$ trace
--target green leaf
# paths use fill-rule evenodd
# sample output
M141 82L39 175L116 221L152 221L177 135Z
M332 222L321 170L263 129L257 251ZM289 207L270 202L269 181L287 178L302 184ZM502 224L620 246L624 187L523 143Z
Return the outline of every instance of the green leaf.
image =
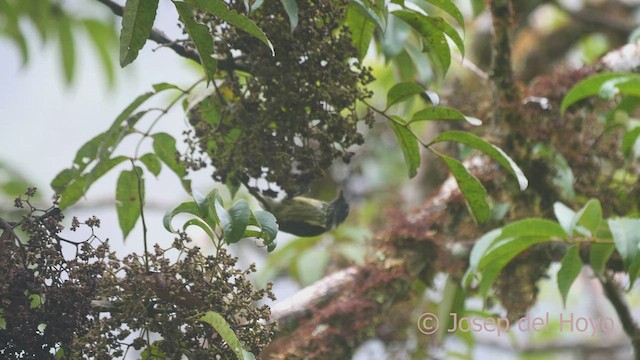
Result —
M286 268L291 264L305 251L316 245L318 241L318 237L313 238L296 238L280 247L277 251L269 256L264 267L264 271L258 274L259 279L258 282L264 284L271 279L281 270ZM294 266L293 270L296 270Z
M88 141L83 145L80 148L76 154L76 156L73 160L73 163L79 171L84 171L90 163L98 159L98 153L100 150L100 148L107 137L107 133L106 131L97 135L92 139Z
M208 26L197 22L194 19L195 8L187 3L179 1L173 1L183 23L200 56L200 61L209 82L213 80L217 67L217 60L213 58L214 48L213 39L209 31Z
M212 240L216 239L216 237L212 230L210 226L203 221L199 219L190 219L184 223L182 228L184 232L188 227L193 225L198 227L204 231L207 235Z
M301 253L295 260L294 267L295 265L296 271L292 273L297 275L296 280L303 286L308 286L323 278L326 274L330 258L330 250L325 246L317 247Z
M414 11L404 10L393 11L393 14L409 24L413 28L421 35L424 41L424 50L430 58L433 67L436 73L441 77L445 75L451 63L451 57L449 47L443 31L439 29L429 17Z
M106 132L110 132L118 129L123 122L130 118L134 111L147 100L152 97L156 93L152 92L147 92L137 97L119 114Z
M164 82L161 83L153 84L152 87L155 92L158 93L165 90L177 90L183 92L185 92L179 86L172 84Z
M120 39L120 64L123 68L135 60L139 51L144 45L152 30L156 15L159 0L127 0L125 4L122 19L122 27Z
M78 151L73 161L74 167L80 172L84 171L84 170L89 164L97 159L98 151L103 141L106 137L106 132L98 135L93 138L83 145Z
M571 227L573 231L577 230L590 238L595 236L603 220L602 209L600 202L596 199L590 199L582 209L578 211L572 220Z
M387 27L383 35L382 44L382 51L387 62L392 58L396 58L404 49L408 42L407 40L412 32L412 28L405 22L395 17L391 17L387 23ZM373 23L368 22L375 27Z
M251 20L242 14L230 9L224 1L220 0L186 0L186 2L210 14L218 17L229 24L241 30L246 32L255 37L269 47L274 55L276 55L272 44L262 30Z
M212 326L235 354L238 359L243 360L255 360L255 356L243 348L242 344L235 334L226 320L218 313L211 311L207 311L199 320Z
M469 268L468 272L473 273L477 272L481 261L483 257L500 236L502 229L495 229L485 234L476 241L469 256ZM467 283L465 286L469 284Z
M576 213L570 208L564 204L559 202L555 202L553 206L554 210L554 214L559 223L567 235L571 235L573 231L572 224L573 219Z
M132 116L132 114L137 108L155 93L146 93L139 96L120 113L107 131L99 134L81 146L74 159L72 168L61 171L51 183L52 188L58 193L64 192L66 187L83 176L88 178L82 181L90 180L91 176L83 175L84 170L92 163L97 160L108 162L108 158L115 148L118 143L123 139L125 135L129 134L136 123L145 113L145 111L141 112ZM80 195L84 193L83 189ZM121 124L126 121L125 125Z
M213 188L203 199L198 193L194 193L194 198L200 210L201 215L200 216L213 228L217 227L221 222L218 216L216 209L216 204L218 203L222 206L224 203L219 193L218 189Z
M52 189L58 194L64 191L65 188L75 179L80 176L80 171L74 168L63 169L60 173L58 173L52 181L51 184Z
M175 208L171 210L166 212L163 218L163 225L166 230L172 233L176 233L179 232L172 227L171 222L176 215L183 213L188 213L197 216L201 216L200 210L197 205L194 201L188 201L182 203Z
M454 313L461 314L464 310L464 303L466 296L458 281L451 276L447 275L445 284L442 293L442 297L438 305L437 319L450 319L437 328L436 335L439 341L445 338L454 324L454 318L449 314Z
M462 163L455 159L442 154L438 154L445 162L447 166L456 180L457 184L465 198L473 216L476 221L481 224L487 221L490 217L491 213L490 208L487 202L487 193L480 181L467 170Z
M221 226L224 232L224 238L227 243L236 243L242 238L247 226L248 226L251 214L252 213L248 204L243 198L232 205L228 210L228 218L220 216ZM220 215L220 212L218 204L216 202L216 212Z
M124 138L128 135L134 133L134 128L137 123L149 110L144 110L134 114L127 118L125 123L121 125L116 123L108 130L104 133L105 135L100 144L96 156L99 159L104 159L110 157L113 152Z
M600 87L597 95L602 99L607 100L611 100L616 95L620 92L618 85L627 81L630 77L622 76L618 77L605 81ZM594 56L594 60L595 58L598 56Z
M454 2L449 0L425 0L443 10L448 14L455 19L459 26L464 30L465 27L464 18L462 14Z
M617 82L617 88L623 87L628 92L633 92L635 81L640 80L640 75L627 73L601 73L582 80L572 87L565 96L561 104L561 114L564 114L567 108L572 105L583 99L600 94L603 86L608 82L613 80ZM630 85L622 86L620 82L630 81L628 80L635 80Z
M423 82L432 82L434 76L429 57L415 44L409 42L405 42L404 47L408 56L411 61L411 65L407 66L403 65L397 63L401 56L396 57L394 64L399 68L409 73L408 78L412 80L418 79ZM429 98L433 105L439 105L439 97L434 91L428 90L425 93ZM412 68L415 67L417 72Z
M602 221L602 209L600 203L597 199L592 199L577 213L562 203L556 202L554 205L554 213L560 224L566 233L570 236L574 236L574 232L578 231L582 235L590 237L595 237Z
M279 228L276 218L270 213L266 211L256 211L253 215L253 220L257 222L256 226L260 227L262 233L260 237L264 239L265 246L273 241L276 238Z
M368 0L366 5L362 0L351 0L351 8L355 10L367 19L376 25L380 30L384 32L385 24L381 18L376 13L371 6L368 6Z
M75 60L76 58L73 34L71 27L71 19L64 15L60 15L58 23L58 30L60 45L60 50L62 58L63 71L67 85L73 81L75 69Z
M429 16L426 17L426 21L430 22L434 28L438 29L441 32L447 35L453 42L460 51L463 57L465 53L464 41L463 40L455 28L454 28L442 18L438 17Z
M409 122L410 123L421 121L428 121L432 120L439 121L467 121L470 125L478 126L482 124L481 120L471 117L466 116L454 108L450 108L442 106L430 106L426 108L419 111L414 114Z
M164 359L168 358L167 354L158 347L153 344L151 344L143 350L140 354L140 358L143 359Z
M347 17L347 23L351 32L353 45L358 52L358 57L361 61L365 56L369 48L375 29L375 24L369 20L351 6L348 8Z
M612 244L604 243L592 243L590 250L589 259L590 265L596 275L600 276L603 275L608 261L616 247Z
M636 127L631 130L625 132L622 138L621 149L623 153L626 157L631 157L634 155L633 151L634 147L637 142L638 138L640 135L640 127Z
M6 320L3 315L4 315L4 312L2 308L0 308L0 329L6 329Z
M410 130L403 126L393 121L389 121L390 126L394 132L397 140L402 150L406 165L407 165L409 178L413 178L417 173L417 169L420 164L420 157L419 146L417 140ZM393 118L400 122L404 122L404 120L396 116Z
M290 21L291 31L292 32L296 29L298 22L298 13L297 0L280 0L288 16Z
M418 50L419 53L424 56L425 63L420 63L416 61L409 55L408 50L405 49L405 51L401 51L398 55L394 57L391 63L394 71L397 75L399 81L415 81L416 75L416 68L420 66L426 66L427 69L429 69L428 74L426 78L431 80L431 73L430 64L428 58L423 53Z
M161 170L162 165L157 155L152 153L147 153L140 157L140 160L152 174L156 177L158 176Z
M388 0L364 0L371 4L372 8L385 22L385 24L388 20Z
M23 195L25 190L32 182L26 178L16 169L7 163L6 163L0 159L0 193L3 193L8 196L14 198L18 196ZM36 193L36 197L39 201L39 193Z
M497 277L505 266L518 255L532 246L541 243L549 241L549 238L533 236L525 236L523 237L510 237L495 243L492 247L482 259L479 268L482 272L482 277L479 286L479 290L483 298L486 298L488 291Z
M51 3L44 1L21 1L19 6L22 6L28 13L28 15L34 25L37 29L43 43L46 42L50 34L50 30L52 26L51 20L59 14L52 10ZM0 5L0 13L4 12L4 6Z
M508 155L504 153L501 149L479 137L470 133L461 131L448 131L441 134L431 141L429 145L440 142L449 141L457 142L471 147L478 150L487 155L497 162L510 172L514 176L515 176L519 184L520 190L524 191L528 185L528 181L522 171Z
M276 249L277 245L277 241L274 240L268 244L267 245L267 251L270 253Z
M226 180L225 185L230 193L231 199L235 198L236 195L240 188L241 185L242 184L235 179L229 178Z
M2 27L0 29L4 34L14 41L21 54L23 65L27 63L29 59L28 45L20 27L21 9L17 9L17 5L24 2L12 2L10 3L5 0L0 0L0 12L3 16ZM44 31L42 33L47 34Z
M117 181L116 194L116 208L120 227L123 232L123 237L125 240L130 232L134 227L138 220L141 214L141 206L143 206L145 194L143 172L140 167L136 167L132 171L126 170L122 171Z
M115 82L115 68L112 56L112 48L115 44L116 37L113 28L110 23L102 22L92 19L84 19L83 23L91 40L91 42L94 46L102 65L103 71L106 77L109 87L113 86Z
M186 179L187 172L184 166L177 161L178 152L176 148L176 141L172 136L166 133L157 133L151 136L154 139L153 144L153 148L155 153L166 166L171 170L180 178L185 191L191 194L191 184L190 180Z
M250 10L248 15L250 15L252 14L261 7L264 2L264 0L255 0L251 6L250 5Z
M557 275L557 281L560 293L561 293L563 304L566 308L566 299L572 285L580 273L583 266L583 263L580 257L578 244L577 244L570 247L561 262L561 267Z
M60 208L64 209L76 203L86 192L94 182L114 167L128 159L126 156L121 156L100 161L92 168L90 172L79 177L67 184L67 185L61 193Z
M640 27L636 27L629 35L628 40L628 44L634 44L640 40Z
M559 224L551 220L536 218L531 218L514 222L503 227L500 238L513 237L536 236L556 240L567 240L567 235Z
M608 220L609 227L613 238L616 249L622 258L630 278L630 287L632 286L638 274L638 270L640 267L640 261L638 255L638 248L640 244L640 219L624 218L613 218Z
M612 79L604 83L600 89L599 95L601 98L609 100L619 93L623 95L635 96L636 97L640 96L640 75L630 73L629 76L619 77L621 78Z
M42 298L40 295L36 294L31 294L30 296L29 294L30 304L30 308L32 309L40 307L42 304Z
M485 7L485 5L484 0L471 0L471 3L473 11L474 16L476 17L481 13L482 13Z
M388 91L387 96L387 104L386 109L388 109L395 104L408 100L411 97L418 94L424 93L425 91L422 87L417 84L413 82L402 82L396 84Z
M469 259L469 265L471 270L475 272L482 266L486 264L485 256L494 250L496 244L505 239L528 238L539 238L547 241L556 240L563 240L567 238L567 235L563 229L558 223L546 219L530 218L511 223L502 228L493 230L485 234L477 241L472 250Z

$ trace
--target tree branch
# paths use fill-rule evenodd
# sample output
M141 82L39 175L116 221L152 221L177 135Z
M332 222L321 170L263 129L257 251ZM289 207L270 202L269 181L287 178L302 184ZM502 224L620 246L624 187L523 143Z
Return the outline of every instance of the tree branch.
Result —
M201 64L201 59L197 51L186 47L175 41L168 38L164 32L153 27L151 32L149 35L148 39L155 42L160 45L168 47L177 54L183 57L194 61ZM239 70L242 71L249 71L246 67L235 63L234 59L218 59L218 68L222 70L229 71ZM124 7L111 0L96 0L106 6L117 16L123 17Z
M280 330L280 335L294 329L302 319L310 317L313 309L320 307L337 294L345 289L345 287L353 282L358 271L358 267L352 266L327 276L319 281L308 287L303 289L291 297L279 302L272 306L271 320L278 322Z
M618 288L618 286L610 276L605 274L600 280L603 287L605 296L607 297L617 313L624 330L630 339L634 350L635 359L640 360L640 330L634 320L630 310Z
M511 56L511 49L510 30L513 24L513 8L511 0L492 0L490 4L494 33L494 39L491 70L491 79L493 83L493 90L494 112L493 118L495 126L503 126L507 125L516 126L518 121L517 110L520 104L520 100L514 78Z

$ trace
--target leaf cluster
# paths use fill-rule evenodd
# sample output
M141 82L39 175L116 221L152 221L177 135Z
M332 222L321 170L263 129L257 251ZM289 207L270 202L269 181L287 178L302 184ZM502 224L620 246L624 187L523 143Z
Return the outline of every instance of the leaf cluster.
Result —
M469 268L462 283L469 287L475 279L475 286L483 298L487 297L494 282L502 270L516 257L537 244L553 242L566 244L557 281L560 293L565 303L570 289L584 265L580 247L588 245L588 263L598 277L605 274L607 263L616 250L622 259L625 271L629 274L631 287L640 273L640 258L637 253L640 240L637 230L640 225L639 219L614 217L604 220L600 202L596 199L591 199L577 212L561 203L555 203L554 208L556 221L534 218L517 221L487 233L476 242L469 259Z
M195 215L196 218L186 221L181 230L185 231L187 227L194 225L203 230L211 240L223 239L226 244L236 243L241 239L251 237L262 239L269 252L275 249L277 244L275 240L278 230L278 225L274 216L266 211L252 211L246 200L242 199L237 201L226 210L223 206L223 200L215 189L206 196L194 193L194 201L184 202L166 213L163 220L164 228L171 232L178 233L171 225L172 219L177 215L183 213ZM218 229L221 235L216 234Z
M93 18L85 18L79 17L66 10L61 1L49 0L0 0L0 35L9 39L19 48L24 65L29 61L30 53L28 38L25 34L25 24L32 25L43 44L57 41L64 79L69 84L75 79L77 55L76 50L79 33L85 33L90 40L101 63L105 75L109 85L113 85L115 78L115 71L114 62L111 54L117 43L117 33L111 21L106 21Z

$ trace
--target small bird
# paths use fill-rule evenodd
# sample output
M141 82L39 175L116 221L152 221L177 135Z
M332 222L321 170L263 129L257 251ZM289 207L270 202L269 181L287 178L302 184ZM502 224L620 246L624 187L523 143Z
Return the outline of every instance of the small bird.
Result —
M285 199L280 202L267 198L258 197L267 211L271 212L277 219L279 226L279 230L285 232L302 237L308 237L317 236L326 232L336 227L344 222L349 212L349 205L344 196L341 190L339 195L330 202L326 202L311 198L300 196Z

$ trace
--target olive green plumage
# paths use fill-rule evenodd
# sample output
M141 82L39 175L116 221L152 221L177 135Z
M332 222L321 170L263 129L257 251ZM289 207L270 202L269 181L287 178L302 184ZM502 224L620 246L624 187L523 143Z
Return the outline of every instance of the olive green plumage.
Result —
M263 204L266 210L271 212L277 219L279 226L279 230L285 232L302 237L306 237L317 236L338 226L345 220L349 212L349 205L345 199L342 192L335 199L330 202L326 202L311 198L299 196L285 199L279 202L269 199L258 198Z

